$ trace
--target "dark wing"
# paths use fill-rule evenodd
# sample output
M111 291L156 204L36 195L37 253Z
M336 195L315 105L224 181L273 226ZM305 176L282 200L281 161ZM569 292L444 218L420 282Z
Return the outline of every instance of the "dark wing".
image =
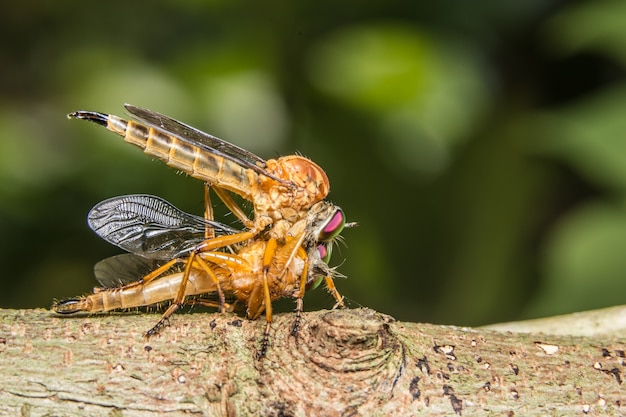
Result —
M94 269L94 274L97 280L103 288L116 288L126 284L136 282L166 262L162 260L149 259L142 256L130 253L126 253L106 258L95 264Z
M265 171L266 161L251 152L204 132L162 114L128 104L124 104L126 110L138 121L150 127L152 127L166 134L171 135L184 142L198 147L211 153L225 158L278 181L284 181Z
M170 260L190 250L205 239L205 231L207 227L213 229L216 235L233 234L239 231L221 223L207 220L201 217L186 213L164 200L156 196L139 194L114 197L101 202L92 208L88 215L88 224L93 231L106 241L123 249L128 252L152 259Z

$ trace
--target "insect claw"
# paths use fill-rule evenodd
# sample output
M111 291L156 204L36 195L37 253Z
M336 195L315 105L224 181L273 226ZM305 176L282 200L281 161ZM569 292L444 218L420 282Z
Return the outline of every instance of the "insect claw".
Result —
M338 308L345 308L345 305L343 301L344 301L344 297L342 296L340 300L334 305L332 309L334 310Z
M299 332L299 320L295 320L292 327L291 334L292 336L297 337Z
M260 361L264 359L266 356L268 348L269 340L269 339L264 336L263 340L262 341L260 350L257 352L256 356L256 360Z
M266 356L268 349L270 336L271 324L268 322L266 325L266 329L265 329L262 341L260 350L257 355L257 360L261 360L266 357Z
M166 317L161 319L160 318L159 322L145 333L144 336L147 340L148 339L153 336L158 335L163 327L171 325L168 317Z

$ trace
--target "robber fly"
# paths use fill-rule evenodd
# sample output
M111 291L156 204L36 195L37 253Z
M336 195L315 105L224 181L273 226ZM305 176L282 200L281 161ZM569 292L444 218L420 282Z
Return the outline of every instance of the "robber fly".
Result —
M343 305L342 299L334 286L333 279L337 274L327 263L330 256L329 242L318 241L315 251L306 252L302 247L296 247L297 240L291 239L276 249L268 265L264 257L269 240L254 239L244 244L229 245L228 251L204 251L191 262L189 256L195 246L204 241L205 229L210 226L218 236L232 235L238 231L223 224L186 213L161 198L148 195L129 195L108 199L95 206L88 215L88 224L101 238L129 252L102 260L94 268L96 278L103 287L94 289L93 294L57 302L53 306L53 311L62 314L103 312L159 304L176 299L183 287L183 299L180 304L195 304L216 307L221 311L231 311L233 306L225 303L225 293L246 305L246 317L256 319L264 310L269 324L272 320L271 310L266 303L265 283L262 277L266 275L270 302L283 297L292 297L301 301L305 291L315 287L324 279L338 305ZM326 224L318 224L314 233L321 240ZM166 321L161 320L147 334L155 334ZM268 334L265 334L260 356L265 356ZM219 302L197 296L217 294ZM297 332L299 320L298 314L292 331ZM186 285L182 285L185 274L189 275Z
M204 241L191 246L186 257L175 257L149 274L148 278L165 273L169 267L181 263L185 265L177 294L159 322L148 334L155 333L175 310L184 303L187 284L194 266L200 264L210 276L208 262L234 269L225 263L240 260L235 256L227 256L227 248L237 248L235 252L254 252L262 261L262 270L257 276L263 291L263 305L267 319L265 335L269 334L271 320L272 282L284 282L284 276L290 274L288 268L278 272L274 278L269 272L273 265L283 264L288 266L298 259L307 263L320 257L318 251L338 237L344 227L352 225L345 222L345 216L340 208L325 200L330 188L326 174L317 164L301 156L292 155L266 161L250 152L156 112L126 105L128 111L135 120L125 120L113 115L87 111L72 112L68 117L88 120L101 125L123 137L125 141L139 146L146 153L207 183L204 195L208 197L208 187L212 188L227 207L245 226L244 230L223 234L221 228L205 227ZM252 221L231 197L229 191L239 195L253 204L254 217ZM296 312L300 315L305 285L300 285ZM212 221L210 201L205 197L206 219ZM258 242L254 251L246 247ZM286 260L273 260L278 256L287 256ZM304 273L300 281L307 282L308 276ZM330 288L332 282L330 278L325 281ZM324 262L313 261L318 266ZM219 295L223 291L217 287Z
M163 161L168 165L206 182L250 231L242 234L242 241L261 232L268 226L272 224L271 238L282 239L293 224L306 217L311 208L325 199L330 189L329 181L324 170L312 161L302 156L292 155L266 160L246 150L159 113L126 104L125 108L134 119L128 121L112 115L88 111L80 111L69 114L68 117L92 121L123 137L126 141L143 149L145 153ZM241 208L235 203L226 190L237 194L253 203L254 219L250 220ZM334 206L337 224L346 222L343 213L339 207ZM338 235L342 228L337 228Z

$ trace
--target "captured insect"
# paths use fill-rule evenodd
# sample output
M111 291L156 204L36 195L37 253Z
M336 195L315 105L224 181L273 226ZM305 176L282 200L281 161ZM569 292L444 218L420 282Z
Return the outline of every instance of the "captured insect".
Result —
M215 306L221 311L231 311L234 307L225 303L225 294L233 296L237 301L245 304L247 318L256 319L265 309L264 274L269 277L268 286L270 302L283 297L293 297L301 300L306 289L314 288L325 278L329 290L340 307L343 302L332 281L337 273L327 265L329 252L325 243L320 243L314 251L308 253L302 248L295 247L297 240L291 239L276 249L270 261L264 259L268 240L254 239L245 244L231 245L228 251L204 251L191 262L190 255L198 244L204 241L205 227L211 227L219 237L237 232L225 225L183 212L161 198L148 195L128 195L111 198L96 205L88 215L89 226L103 239L129 252L105 259L96 264L94 270L96 278L103 287L94 289L93 294L57 302L52 309L59 314L103 312L152 305L174 300L184 291L180 304ZM165 323L163 319L146 334L156 334ZM196 297L204 294L217 294L217 301ZM326 225L318 225L316 235L320 235ZM293 327L296 332L299 319L299 312ZM267 311L268 319L271 322L271 312ZM187 283L182 285L186 273Z
M116 116L84 111L72 113L68 117L89 120L105 126L169 165L205 181L205 218L183 212L157 196L139 195L115 197L96 205L89 214L89 225L99 236L130 253L100 261L95 268L96 277L103 287L94 290L94 294L54 303L53 310L58 313L94 312L171 302L161 319L146 335L156 334L178 308L186 304L213 305L222 311L232 308L225 301L225 292L246 305L246 316L255 320L264 310L267 321L261 355L266 353L272 318L271 301L288 296L296 298L296 319L292 332L297 333L305 291L323 280L339 307L344 304L332 280L339 274L327 264L334 243L345 226L350 228L341 209L324 199L329 191L328 177L319 166L302 156L293 155L267 161L241 148L155 112L127 105L126 109L138 120L126 121ZM212 188L226 206L244 225L244 230L238 230L213 220L208 191ZM251 221L230 195L229 190L253 203L254 217ZM219 301L208 301L198 295L215 293Z

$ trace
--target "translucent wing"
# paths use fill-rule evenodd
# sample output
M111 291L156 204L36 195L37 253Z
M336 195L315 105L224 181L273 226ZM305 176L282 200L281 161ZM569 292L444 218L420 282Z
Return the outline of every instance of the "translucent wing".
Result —
M137 281L155 269L162 265L165 261L146 258L142 256L130 253L126 253L106 258L95 264L94 269L94 275L102 287L107 288L114 288Z
M129 104L124 104L127 111L139 122L173 136L182 141L198 147L216 155L218 155L277 180L282 181L265 171L266 162L258 156L244 149L190 126L164 115L147 109L140 108Z
M108 242L119 247L128 252L152 259L169 260L189 250L205 239L205 232L207 227L213 229L216 235L232 234L239 231L221 223L207 220L201 217L186 213L161 198L150 195L139 194L114 197L101 202L94 206L88 215L88 223L91 229L102 238Z

